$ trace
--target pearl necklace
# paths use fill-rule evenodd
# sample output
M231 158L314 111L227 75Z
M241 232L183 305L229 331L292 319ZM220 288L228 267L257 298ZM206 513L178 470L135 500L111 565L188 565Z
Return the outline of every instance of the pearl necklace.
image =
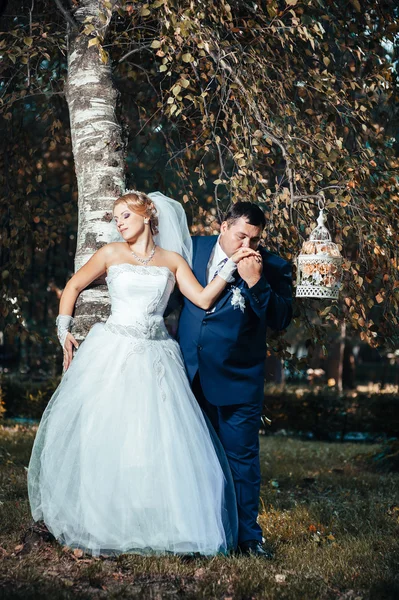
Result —
M150 262L153 257L155 253L156 248L156 244L154 244L154 246L149 255L148 258L144 258L140 257L130 248L130 250L134 258L139 262L145 265L146 265Z

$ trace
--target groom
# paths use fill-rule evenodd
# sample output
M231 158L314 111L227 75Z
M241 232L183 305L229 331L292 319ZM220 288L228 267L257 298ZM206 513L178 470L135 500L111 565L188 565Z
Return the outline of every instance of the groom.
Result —
M264 367L266 352L266 327L282 330L290 323L292 308L291 265L258 245L266 222L264 213L257 205L249 202L238 202L228 211L222 224L219 236L193 237L193 272L203 286L210 282L229 257L242 247L251 248L260 252L262 262L251 257L241 260L231 282L210 310L204 311L185 299L180 318L177 335L193 390L200 404L213 424L226 453L235 484L239 520L238 545L242 553L272 558L271 551L262 547L262 531L257 522L260 486L259 440L258 436L263 405Z

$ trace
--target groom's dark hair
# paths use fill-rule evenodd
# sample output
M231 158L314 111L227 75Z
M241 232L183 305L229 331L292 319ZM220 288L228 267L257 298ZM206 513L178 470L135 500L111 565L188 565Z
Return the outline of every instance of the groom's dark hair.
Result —
M229 228L235 221L242 217L245 218L248 223L255 226L260 226L263 230L266 224L266 219L264 214L260 207L256 204L249 202L237 202L231 205L226 214L223 220L227 222Z

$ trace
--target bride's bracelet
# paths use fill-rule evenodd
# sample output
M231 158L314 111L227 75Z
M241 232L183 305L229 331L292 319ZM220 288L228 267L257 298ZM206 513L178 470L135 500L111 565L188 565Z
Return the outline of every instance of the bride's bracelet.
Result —
M72 327L74 323L74 319L68 315L58 315L56 320L57 332L57 336L62 347L64 350L65 341L68 333Z
M232 276L236 269L237 269L237 265L230 257L217 274L223 279L227 282L231 282L233 280Z

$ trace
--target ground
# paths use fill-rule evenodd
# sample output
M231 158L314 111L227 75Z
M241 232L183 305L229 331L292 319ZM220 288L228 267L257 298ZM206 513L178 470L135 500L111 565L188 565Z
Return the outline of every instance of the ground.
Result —
M174 557L146 557L123 555L113 559L94 559L60 546L46 537L44 530L32 526L26 490L26 469L35 432L32 428L11 425L0 427L0 598L17 600L46 599L157 599L166 598L203 599L370 600L397 600L399 596L399 473L378 472L373 456L381 449L378 445L305 441L284 437L261 437L262 488L260 521L265 536L275 549L276 557L272 562L253 558L220 557L187 561Z

